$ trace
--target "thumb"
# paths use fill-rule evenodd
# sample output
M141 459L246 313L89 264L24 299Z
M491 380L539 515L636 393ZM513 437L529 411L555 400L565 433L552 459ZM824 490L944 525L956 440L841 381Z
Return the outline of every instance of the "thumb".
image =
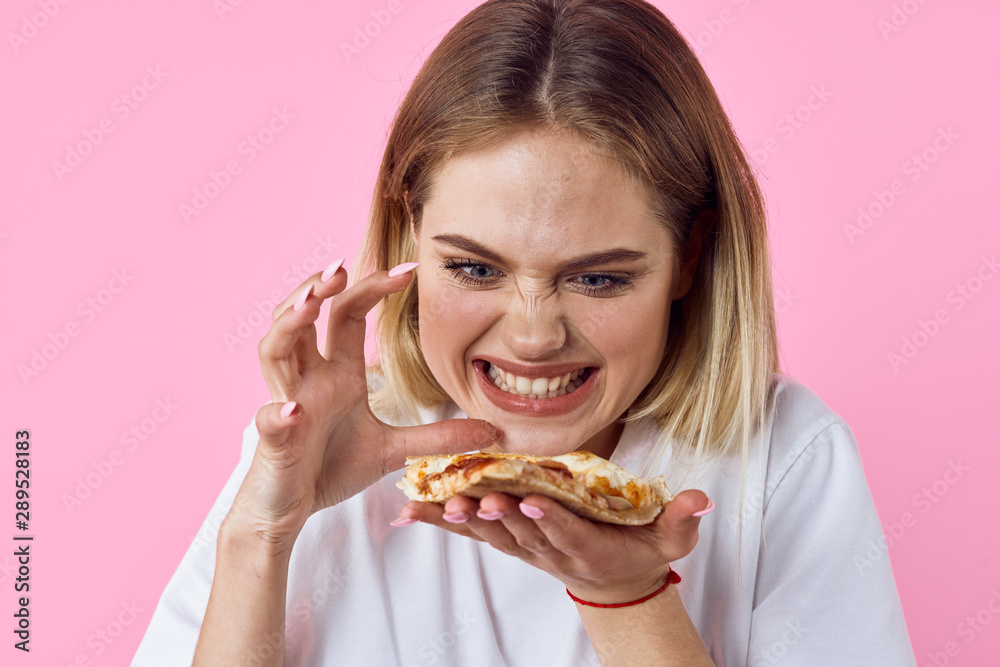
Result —
M259 409L255 417L255 424L259 437L259 443L269 451L279 451L290 436L292 426L298 422L302 415L302 408L294 401L287 402L274 402L266 404Z
M686 490L676 495L672 501L668 503L661 515L657 518L657 522L666 534L672 549L677 550L680 554L672 556L671 561L685 556L693 550L698 540L698 531L701 519L714 508L714 504L705 493L699 490Z
M476 419L452 419L425 425L406 427L391 427L388 442L387 463L397 469L403 467L406 456L415 456L462 453L485 448L493 444L503 437L503 433L489 422Z

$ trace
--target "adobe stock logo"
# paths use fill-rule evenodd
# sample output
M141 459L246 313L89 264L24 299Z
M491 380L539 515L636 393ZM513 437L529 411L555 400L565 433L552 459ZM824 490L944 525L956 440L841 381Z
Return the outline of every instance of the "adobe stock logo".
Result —
M127 632L129 627L134 625L147 607L140 607L134 599L130 602L122 601L114 611L107 614L112 619L103 624L87 637L86 644L88 651L78 652L71 663L66 663L66 667L89 667L94 664L91 659L100 656L118 641ZM61 660L58 667L63 667Z
M146 417L137 423L132 424L127 431L123 431L120 436L120 442L126 450L114 449L105 457L91 462L92 471L75 478L76 485L71 493L63 493L60 498L68 514L72 515L99 488L113 476L118 468L122 466L128 458L129 453L135 452L155 434L163 423L167 421L179 407L168 397L155 399L155 406Z
M15 54L32 39L38 35L40 30L48 25L49 21L59 13L62 5L68 4L70 0L39 0L37 4L42 9L29 15L23 15L19 33L8 32L8 39Z
M805 102L792 111L787 113L775 123L775 129L787 143L813 116L814 112L820 110L834 94L827 89L825 83L818 86L811 86L809 95ZM770 156L778 152L781 146L778 140L772 136L766 139L760 148L752 149L752 155L762 167Z
M887 190L873 190L873 199L867 205L858 207L856 223L844 223L843 228L849 242L853 245L857 239L868 231L876 221L883 217L899 198L908 191L904 179L898 178L890 182ZM910 182L916 182L938 161L942 154L949 151L961 136L953 131L952 126L938 127L936 137L919 153L915 153L902 164L901 170L904 175L909 177Z
M71 319L55 331L47 334L48 342L42 343L41 348L35 347L30 350L30 358L27 363L18 364L16 370L20 379L25 386L47 368L67 349L72 339L82 332L83 326L91 323L110 306L134 279L134 275L130 274L126 266L119 270L112 270L112 276L105 287L80 302L75 311L82 321Z
M273 310L288 296L286 291L274 289L265 298L253 300L253 308L236 318L234 330L223 332L223 340L228 350L231 354L243 343L255 335L256 330L273 322ZM292 286L297 286L321 268L325 268L334 258L340 244L332 240L328 233L325 237L317 237L317 243L310 253L282 274L282 282Z
M227 14L232 13L235 9L243 4L243 0L213 0L212 5L220 21L225 20Z
M700 57L705 49L709 47L725 32L726 28L737 20L738 14L727 8L720 11L717 18L709 19L702 21L703 29L694 35L693 39L689 41L696 55ZM745 12L751 4L751 0L732 0L732 2L741 12Z
M97 123L96 127L82 129L83 138L72 144L67 144L63 161L53 160L51 166L58 182L62 183L66 176L82 165L85 159L93 153L97 146L101 145L106 137L117 128L111 117L107 116ZM148 98L149 93L157 89L170 73L162 71L158 66L146 66L145 73L140 82L113 100L110 109L119 122L123 121Z
M800 620L793 621L787 620L781 638L776 640L769 646L760 650L751 657L750 663L751 667L762 665L772 666L776 664L789 653L790 649L799 643L806 634L810 628L804 626Z
M996 587L989 589L990 596L982 606L973 613L968 614L955 628L955 634L963 638L966 645L971 643L986 630L995 618L1000 617L1000 591ZM958 656L962 650L957 641L949 641L944 644L941 651L932 651L927 654L931 662L925 662L922 667L944 667L951 663L951 659Z
M350 561L346 561L335 565L327 565L326 573L321 576L318 572L312 576L314 584L308 594L289 600L285 624L259 638L255 645L246 647L239 664L251 667L265 664L284 648L291 647L292 664L301 664L299 659L302 654L309 654L316 641L317 624L313 620L314 613L323 606L331 596L342 588L348 582ZM286 652L286 662L290 655Z
M237 155L243 157L242 163L237 159L229 159L220 171L209 170L208 179L202 186L193 188L192 200L181 202L178 206L180 214L185 224L189 224L232 184L234 177L242 173L243 166L252 162L283 132L296 117L284 107L272 107L272 114L263 126L240 142L236 150Z
M906 534L918 524L920 515L924 515L931 511L964 477L968 473L973 471L974 466L964 465L961 459L947 461L948 468L936 479L912 495L911 504L918 511L919 515L909 511L904 512L898 517L898 521L891 521L883 526L882 534L875 540L870 540L864 545L865 553L856 553L852 560L860 575L864 575L868 569L873 567L886 556L892 547L902 541Z
M963 309L1000 271L1000 265L995 254L990 257L983 256L974 274L957 284L946 294L946 302L952 305L951 314L946 308L939 308L927 319L918 318L917 326L912 334L902 336L900 349L887 352L887 361L894 372L899 372L900 367L907 364L938 335L943 327L951 321L952 314Z
M798 303L798 296L788 287L780 288L774 287L774 305L776 313L780 315L787 313Z
M447 658L448 650L460 641L461 636L467 632L478 619L466 609L459 611L454 611L452 622L449 628L444 630L435 636L427 639L417 652L421 663L412 663L407 667L418 667L422 665L430 665L448 662Z
M389 0L385 8L371 11L372 20L367 21L364 25L355 27L352 42L341 41L339 47L347 63L351 62L354 57L361 54L383 30L389 26L395 16L399 14L402 10L401 0Z
M908 23L911 18L920 10L922 5L926 4L927 0L905 0L900 4L893 4L888 20L884 19L879 19L876 24L884 41L888 41L892 33L897 32Z

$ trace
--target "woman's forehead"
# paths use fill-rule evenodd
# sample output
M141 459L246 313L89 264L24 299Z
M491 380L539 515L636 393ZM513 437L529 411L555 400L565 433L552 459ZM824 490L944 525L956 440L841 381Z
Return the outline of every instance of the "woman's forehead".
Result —
M656 244L665 231L650 207L648 189L615 162L602 156L565 134L524 132L490 148L467 152L449 159L437 173L424 206L421 234L428 237L444 234L459 234L492 244L541 245L554 249L565 247L574 252L622 244L626 241L641 245Z
M568 131L551 128L533 128L513 133L490 145L458 153L443 163L434 180L447 183L490 180L520 188L527 192L545 192L550 198L576 191L600 188L615 188L633 179L632 175L617 161L591 143Z

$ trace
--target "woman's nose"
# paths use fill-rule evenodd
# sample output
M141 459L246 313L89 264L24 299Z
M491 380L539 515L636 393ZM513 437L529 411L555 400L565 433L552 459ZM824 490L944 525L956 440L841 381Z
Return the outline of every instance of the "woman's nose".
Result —
M511 299L508 309L504 316L501 340L514 354L523 359L541 359L562 348L566 342L566 325L563 311L555 297L543 297L532 295L519 294Z

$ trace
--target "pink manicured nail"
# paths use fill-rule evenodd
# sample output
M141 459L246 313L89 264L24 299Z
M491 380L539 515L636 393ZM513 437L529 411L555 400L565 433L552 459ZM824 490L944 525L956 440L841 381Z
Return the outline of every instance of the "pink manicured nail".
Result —
M390 270L387 275L390 277L396 277L411 271L420 265L416 262L410 262L398 265Z
M464 523L468 521L471 517L470 513L464 512L458 512L456 513L447 513L442 515L442 519L448 522L453 523Z
M524 503L520 503L519 506L523 514L528 517L534 519L539 519L544 518L545 514L542 510L538 508Z
M291 414L294 410L297 405L295 401L292 401L285 403L281 410L281 414L282 418L287 419Z
M701 517L710 513L715 508L714 501L710 499L709 505L703 510L699 512L692 514L692 516L697 517Z
M502 511L486 512L481 511L477 511L477 516L482 519L492 521L497 520L505 516L505 512Z
M308 297L313 291L313 285L310 284L307 289L303 290L302 292L296 300L294 307L294 311L300 311L304 306Z
M328 282L340 268L343 264L346 259L342 258L332 263L321 275L321 282Z
M390 525L396 527L400 527L410 525L417 522L419 520L412 518L399 518L389 523Z

